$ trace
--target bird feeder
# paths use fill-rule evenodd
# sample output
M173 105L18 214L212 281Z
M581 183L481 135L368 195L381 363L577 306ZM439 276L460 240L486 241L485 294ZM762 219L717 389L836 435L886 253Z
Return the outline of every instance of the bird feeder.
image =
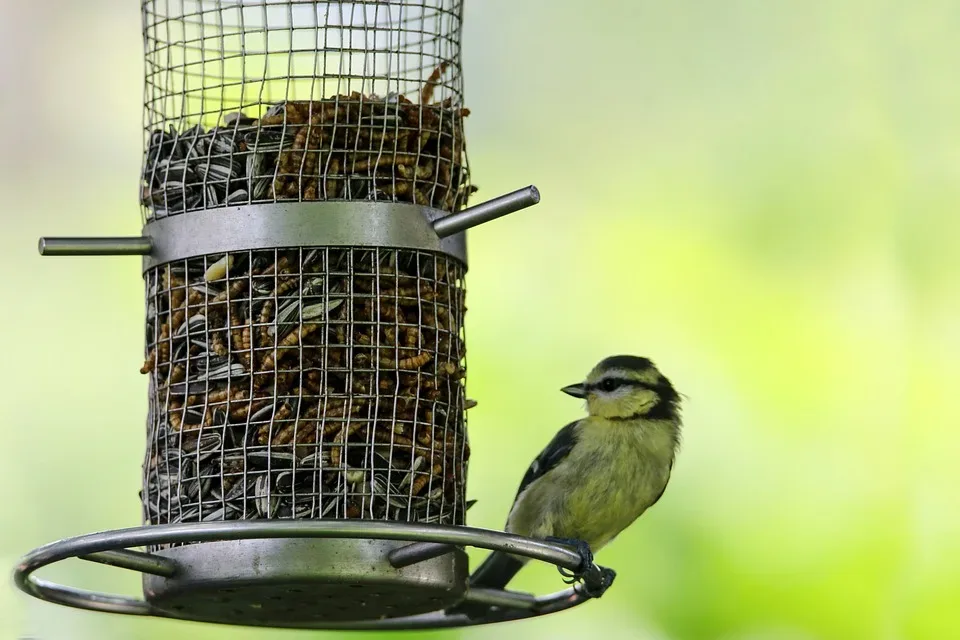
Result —
M65 539L33 551L17 567L16 582L28 594L61 604L103 611L246 625L323 628L429 628L522 618L568 608L589 598L574 588L541 598L507 591L468 591L466 546L506 551L577 571L582 558L566 546L465 526L468 444L465 414L465 229L539 202L533 186L473 206L464 130L466 116L460 63L461 1L142 0L145 53L144 152L140 189L143 235L132 238L43 238L42 255L141 255L146 294L145 361L140 373L149 379L146 442L141 493L144 526ZM45 582L32 575L38 568L72 556L143 573L143 599L100 594ZM485 618L443 613L463 601L490 607Z

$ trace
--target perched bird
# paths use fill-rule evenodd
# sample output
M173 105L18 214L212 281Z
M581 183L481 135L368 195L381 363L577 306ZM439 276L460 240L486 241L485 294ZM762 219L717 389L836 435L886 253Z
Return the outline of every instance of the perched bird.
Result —
M680 440L681 421L678 393L648 358L620 355L605 358L591 371L584 382L564 387L562 391L574 397L586 399L589 416L563 427L529 467L521 482L506 524L506 532L565 543L577 548L582 558L581 573L592 564L592 552L597 552L660 499L669 480ZM470 577L470 588L503 589L524 564L525 559L494 551ZM612 581L614 573L608 573L597 597Z

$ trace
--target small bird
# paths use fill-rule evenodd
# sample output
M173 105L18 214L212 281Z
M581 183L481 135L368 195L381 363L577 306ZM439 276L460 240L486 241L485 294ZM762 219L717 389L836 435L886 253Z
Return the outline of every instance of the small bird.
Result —
M618 354L604 359L590 372L584 382L563 387L562 391L576 398L586 399L588 416L563 427L529 467L521 482L505 528L510 533L567 544L576 547L582 558L581 571L573 576L577 580L593 563L592 553L601 549L660 499L669 480L680 441L681 422L679 394L648 358ZM494 551L471 576L469 582L471 588L503 589L525 564L525 559ZM588 594L598 598L616 575L607 568L600 592ZM476 611L475 607L467 606L464 611Z

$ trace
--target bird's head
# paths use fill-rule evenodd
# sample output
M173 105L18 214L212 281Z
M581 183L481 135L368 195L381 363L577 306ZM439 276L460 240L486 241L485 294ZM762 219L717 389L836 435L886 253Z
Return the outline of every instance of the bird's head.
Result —
M677 420L679 412L679 395L667 378L663 376L649 359L635 356L619 355L606 358L596 365L583 382L564 387L562 391L574 397L586 399L589 415L616 420L643 418L651 420Z

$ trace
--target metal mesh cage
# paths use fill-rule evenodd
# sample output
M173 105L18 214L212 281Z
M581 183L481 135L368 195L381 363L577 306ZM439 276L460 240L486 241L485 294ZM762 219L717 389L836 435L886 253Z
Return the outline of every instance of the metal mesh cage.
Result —
M265 518L358 518L462 524L467 446L464 421L463 263L445 254L414 249L339 247L258 250L181 258L147 269L147 360L142 371L150 375L149 441L142 494L145 521L151 524ZM464 207L471 190L465 153L459 41L462 10L461 1L142 0L145 59L145 149L142 186L143 222L166 222L218 208L312 201L403 201L452 213ZM291 216L288 208L270 215Z
M147 272L148 356L143 371L150 374L149 444L143 486L144 519L150 524L268 518L355 518L463 524L465 463L469 455L464 426L462 265L441 255L406 250L317 248L241 252L189 259Z
M471 191L463 132L464 109L460 61L461 0L304 1L300 0L142 0L145 53L145 147L141 200L144 220L224 206L285 201L373 200L415 203L453 212L464 206Z

